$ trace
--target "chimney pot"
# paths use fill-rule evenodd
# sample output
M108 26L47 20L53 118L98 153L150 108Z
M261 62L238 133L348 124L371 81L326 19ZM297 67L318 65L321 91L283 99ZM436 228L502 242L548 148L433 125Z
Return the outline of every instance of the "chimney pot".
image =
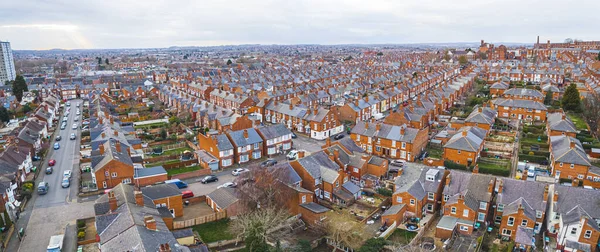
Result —
M463 130L462 132L462 136L465 137L467 136L467 130Z
M135 191L134 192L135 200L137 205L140 206L144 206L143 195L141 191L137 190Z
M109 192L108 196L109 200L109 206L111 211L116 211L117 207L117 200L115 196L114 197L114 192L110 191Z

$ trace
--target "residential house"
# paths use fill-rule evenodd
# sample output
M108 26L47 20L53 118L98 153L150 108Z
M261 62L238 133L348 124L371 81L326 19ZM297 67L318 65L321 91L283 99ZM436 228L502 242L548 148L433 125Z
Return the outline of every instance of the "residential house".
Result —
M574 124L571 120L567 118L565 112L557 112L553 113L548 113L547 126L546 124L547 132L547 136L559 136L564 135L562 136L576 137L577 133L577 130Z
M552 173L552 175L559 179L566 179L572 181L576 187L581 181L584 186L590 186L596 188L600 188L600 168L592 165L580 141L574 137L559 135L561 136L552 136L549 138L550 142L550 166Z
M487 130L477 127L466 126L460 129L451 137L443 147L443 159L459 164L469 166L476 163L483 148L485 138L487 134Z
M446 171L445 170L432 167L426 167L421 170L420 177L415 181L405 181L406 179L402 177L397 177L395 183L395 189L392 198L392 205L404 205L408 213L418 218L422 218L427 213L433 213L439 209L439 203L442 197L442 191L445 180Z
M346 191L343 186L346 182L350 181L341 164L339 152L330 154L323 151L319 151L307 156L302 156L298 159L289 163L302 179L302 186L306 189L315 193L317 198L340 204L346 204L354 201L356 195Z
M161 166L156 166L152 167L149 167L141 169L135 169L134 180L134 184L139 187L151 185L163 182L169 179L166 170Z
M399 126L391 125L383 123L370 123L361 121L355 125L351 132L351 138L355 141L357 145L362 147L367 153L383 157L412 161L421 153L427 144L428 136L428 129L418 129L410 128L405 125Z
M488 107L476 106L466 119L464 121L464 126L478 127L483 129L489 131L495 123L497 115L496 111Z
M103 144L98 146L99 149L92 151L91 164L93 180L99 189L103 189L112 188L121 183L127 184L132 183L134 175L133 163L131 159L129 149L124 146L119 140L111 139Z
M509 84L502 81L500 81L495 83L490 86L490 94L493 98L498 97L502 97L505 91L508 90L510 85Z
M257 131L253 128L243 129L244 130L232 131L226 133L230 141L233 146L234 154L234 162L240 164L245 163L251 160L261 159L263 151L263 141Z
M228 217L233 217L244 212L240 201L235 192L235 188L223 187L217 189L210 193L206 195L206 203L216 212L220 212L225 211Z
M538 101L531 100L511 99L498 98L491 101L492 109L498 110L498 117L503 118L520 119L530 121L546 121L546 117L547 109L545 105Z
M368 154L367 154L350 139L332 143L328 138L326 145L322 146L323 150L329 155L337 155L342 166L344 167L345 171L349 176L351 181L364 187L374 187L380 179L387 176L389 165L389 160Z
M284 154L288 152L292 147L292 133L285 125L281 124L276 124L274 125L259 127L256 130L263 140L263 155L271 156L277 154Z
M182 193L175 184L169 183L165 183L167 184L162 184L146 186L141 188L141 193L145 199L149 199L157 208L162 207L168 209L173 218L182 217L183 215L183 206ZM137 192L135 193L137 197Z
M210 135L198 134L197 138L198 140L198 145L200 149L204 150L209 153L214 157L217 157L219 160L219 168L223 169L232 165L234 160L234 148L231 142L228 137L224 134Z
M516 88L513 88L506 90L503 95L503 97L508 99L523 100L531 100L540 102L544 102L543 101L545 97L543 93L539 91L534 89Z

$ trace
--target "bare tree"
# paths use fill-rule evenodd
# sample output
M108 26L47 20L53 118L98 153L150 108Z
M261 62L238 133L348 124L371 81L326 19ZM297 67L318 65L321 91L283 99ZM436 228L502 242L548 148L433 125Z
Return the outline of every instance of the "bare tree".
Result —
M288 186L289 176L289 172L285 166L277 166L266 168L257 166L249 167L250 171L242 174L237 180L238 185L236 191L240 199L243 206L250 211L260 208L270 208L279 209L287 207L290 200L294 195L294 190Z
M331 211L326 216L326 218L320 226L326 234L326 237L339 247L347 247L358 250L367 239L370 238L365 229L365 225L359 222L351 215L347 213L343 213ZM335 247L333 251L336 251Z
M590 131L593 136L597 136L598 131L598 127L600 123L600 95L594 92L589 92L587 97L583 99L582 103L583 109L583 116L589 127Z
M267 240L273 239L277 232L274 232L275 229L284 223L289 215L287 211L283 209L267 208L262 208L237 216L236 220L233 220L229 228L232 234L237 234L237 238L243 239L249 251L264 251L268 248L267 244Z

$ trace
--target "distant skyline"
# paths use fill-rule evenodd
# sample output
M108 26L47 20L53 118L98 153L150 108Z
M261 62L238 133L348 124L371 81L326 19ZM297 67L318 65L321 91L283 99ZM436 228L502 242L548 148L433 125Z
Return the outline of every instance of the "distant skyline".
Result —
M31 0L27 1L5 1L0 9L0 41L10 41L13 50L36 49L102 49L125 48L160 48L174 46L208 46L250 44L388 44L477 42L483 39L488 42L509 42L533 44L539 34L541 43L548 41L561 42L568 38L587 40L600 40L597 26L600 22L600 1L575 0L568 3L556 0L512 0L500 1L456 0L452 1L430 0L371 0L367 1L351 0L231 0L227 1L207 0L151 0L141 1L121 0L91 1L65 0Z

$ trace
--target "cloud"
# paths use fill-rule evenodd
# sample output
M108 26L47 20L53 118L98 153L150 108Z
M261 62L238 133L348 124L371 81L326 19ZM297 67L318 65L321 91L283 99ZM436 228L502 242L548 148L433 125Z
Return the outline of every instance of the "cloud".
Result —
M600 1L577 0L568 2L554 0L455 0L451 1L431 0L233 0L226 1L214 0L147 0L142 2L130 0L81 1L77 0L30 0L26 1L6 1L0 11L0 39L10 41L14 49L83 48L125 48L236 44L256 43L279 44L402 43L476 41L483 39L492 42L524 42L533 43L538 34L544 40L561 41L568 37L590 40L599 38L593 36L600 19L596 12L600 7Z

